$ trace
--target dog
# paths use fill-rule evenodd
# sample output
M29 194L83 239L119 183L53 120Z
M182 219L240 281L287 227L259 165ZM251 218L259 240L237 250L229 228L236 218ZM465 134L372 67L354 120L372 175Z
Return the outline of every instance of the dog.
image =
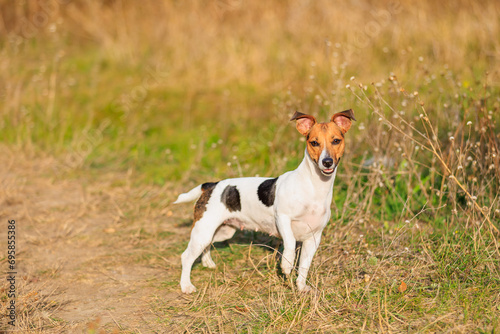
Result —
M329 122L318 124L313 116L295 112L290 121L296 121L296 128L300 134L306 137L306 147L304 157L297 169L288 172L276 178L251 177L227 179L217 182L210 182L199 185L188 192L180 195L174 203L183 203L197 200L194 209L194 220L189 243L182 255L182 271L180 283L182 293L192 293L197 290L190 280L191 269L194 262L200 255L203 266L212 268L216 266L211 257L210 252L211 243L224 241L230 239L238 229L259 231L282 238L284 247L281 263L282 272L289 276L295 264L296 241L302 242L296 285L299 291L308 291L312 288L306 284L307 275L314 255L320 243L322 232L330 218L333 187L338 165L345 149L344 136L351 126L351 122L355 119L353 111L351 109L333 114Z

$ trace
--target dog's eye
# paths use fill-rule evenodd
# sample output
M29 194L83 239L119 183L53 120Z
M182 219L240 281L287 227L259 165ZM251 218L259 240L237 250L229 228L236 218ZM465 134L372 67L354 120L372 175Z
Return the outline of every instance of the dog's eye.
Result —
M333 145L337 145L340 144L341 140L339 139L334 139L332 142Z
M320 144L316 141L312 141L310 142L311 146L316 147L318 147Z

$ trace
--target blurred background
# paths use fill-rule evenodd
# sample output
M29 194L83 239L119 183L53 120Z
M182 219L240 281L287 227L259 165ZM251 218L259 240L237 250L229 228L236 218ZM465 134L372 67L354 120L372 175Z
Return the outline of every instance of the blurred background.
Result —
M438 4L432 1L283 1L249 2L240 0L216 1L113 1L30 0L1 2L1 100L0 137L3 143L28 155L51 155L58 161L56 168L62 172L80 170L137 171L137 182L163 184L168 181L198 182L202 180L241 176L276 175L295 167L303 157L303 144L288 120L295 110L312 114L325 122L334 112L353 108L358 120L348 136L347 161L341 172L351 176L362 167L381 165L398 173L409 168L419 186L401 190L401 199L422 188L443 194L441 176L449 173L453 166L444 168L431 153L419 147L429 139L439 140L434 143L455 167L471 164L469 172L498 177L498 157L492 157L498 148L498 125L492 117L498 112L500 7L496 1L448 1ZM481 140L493 146L474 159L464 152L471 144ZM430 116L434 133L430 134L420 119L422 104ZM460 137L461 153L445 154ZM473 121L477 135L468 133L467 121ZM420 184L428 175L433 184ZM469 182L461 169L457 175ZM402 125L399 132L391 128Z
M336 326L342 322L358 330L366 325L365 311L358 309L361 301L376 297L369 308L373 319L385 312L390 328L409 330L411 321L438 333L462 323L464 332L479 327L498 329L498 285L500 281L497 226L500 219L500 126L498 122L500 103L500 5L499 1L321 0L253 1L235 0L185 1L69 0L0 0L0 152L12 167L22 158L44 166L42 177L98 184L83 212L118 212L104 237L115 236L109 252L115 252L117 244L151 250L150 260L136 260L170 270L167 293L177 290L178 257L188 240L189 209L168 206L179 194L202 182L242 176L276 176L297 167L304 155L304 141L289 118L297 110L327 122L333 113L352 108L357 120L346 136L346 151L337 175L332 206L332 223L326 228L320 255L336 259L338 267L323 266L311 275L327 292L320 305L340 305L355 317L339 314L329 325ZM295 300L285 288L280 298L260 303L263 286L246 291L241 294L253 293L254 314L265 314L274 300L282 301L269 313L281 320L286 302ZM403 300L399 281L373 282L371 296L361 284L382 273L411 280L412 286ZM255 328L270 324L269 331L289 331L296 323L295 315L284 321L260 319ZM314 325L326 323L306 298ZM164 310L173 325L177 321L168 300ZM218 317L207 311L204 322L216 326ZM351 294L345 282L359 278L358 287ZM41 220L49 227L56 221L66 224L65 219L46 220L43 207ZM94 220L100 230L110 219ZM379 306L389 288L389 303ZM167 240L173 232L182 237ZM431 318L428 314L454 316ZM163 258L173 258L166 266ZM387 309L398 317L387 316Z
M478 100L485 84L498 86L499 6L496 1L445 1L439 4L432 1L268 1L264 3L239 0L215 1L130 1L30 0L11 2L1 2L1 109L0 138L27 152L43 151L49 154L70 154L66 162L71 168L82 165L118 168L136 167L155 182L178 179L186 175L188 167L200 164L218 177L227 175L226 164L236 155L245 174L280 173L298 162L289 150L296 149L297 136L287 125L288 118L296 109L326 120L331 113L352 107L359 116L350 145L370 139L363 147L352 146L347 151L357 154L373 149L372 114L345 88L375 83L384 84L391 77L397 78L396 88L405 87L409 92L418 91L436 117L452 122L461 120L460 108L454 104L454 96L472 90ZM292 160L286 167L274 160L287 157ZM356 132L360 125L371 131Z
M500 7L496 1L448 1L438 4L432 1L268 1L264 3L242 1L126 1L28 0L24 1L1 1L1 100L0 137L5 144L28 155L44 154L56 157L60 172L88 169L95 170L137 171L137 182L163 184L167 181L193 181L225 178L229 176L277 175L295 167L303 157L303 144L288 120L295 110L312 114L324 122L336 111L353 108L358 120L349 134L343 171L351 176L362 166L366 167L381 162L382 167L409 169L417 180L430 175L433 184L416 187L443 193L440 176L448 174L450 169L436 162L436 156L419 147L428 139L439 140L433 144L446 153L461 137L461 154L445 154L448 162L457 168L468 163L472 173L498 177L498 157L492 157L498 146L498 125L493 117L498 111ZM481 141L493 145L478 157L481 163L473 167L465 145ZM426 133L420 119L422 104L429 114L435 134ZM402 191L401 199L417 190L413 187ZM473 134L468 133L467 121L474 122ZM467 181L467 176L462 168L457 175ZM401 125L399 133L391 128Z
M474 206L465 190L487 198L484 205L495 209L494 200L498 188L499 164L498 150L499 68L500 5L495 1L448 1L438 4L432 1L269 1L265 2L229 1L126 1L29 0L12 2L1 0L0 139L11 149L33 157L47 155L58 161L54 167L61 173L80 171L135 171L138 184L194 183L209 179L261 175L278 175L297 166L303 156L303 141L288 120L295 110L312 114L324 121L337 111L353 108L358 120L349 134L341 181L343 192L351 186L362 189L359 195L376 194L383 208L386 197L395 201L391 212L398 216L407 205L415 210L430 202L441 203L451 196L456 205ZM451 191L444 180L453 174L465 185ZM371 201L366 196L365 214L370 212ZM347 195L341 192L336 199L339 206Z

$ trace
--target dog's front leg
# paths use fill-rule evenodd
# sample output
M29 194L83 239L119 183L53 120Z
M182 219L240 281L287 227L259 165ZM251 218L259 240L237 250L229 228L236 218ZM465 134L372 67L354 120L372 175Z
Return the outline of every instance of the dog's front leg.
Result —
M285 275L289 275L293 269L295 257L296 240L293 234L291 226L291 220L288 215L281 214L277 214L277 227L280 234L283 240L284 245L284 249L281 262L281 266L282 270Z
M301 251L300 255L300 259L298 273L298 277L296 282L298 290L305 292L312 290L310 286L306 284L307 275L313 258L317 249L319 246L321 238L321 231L316 233L311 237L303 242Z

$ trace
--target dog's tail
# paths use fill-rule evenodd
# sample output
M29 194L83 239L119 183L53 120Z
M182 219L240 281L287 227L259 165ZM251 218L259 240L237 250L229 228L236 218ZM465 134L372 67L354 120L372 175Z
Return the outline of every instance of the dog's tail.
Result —
M202 185L199 185L186 193L180 194L177 199L173 204L177 204L182 203L191 202L197 199L201 196L202 192Z

